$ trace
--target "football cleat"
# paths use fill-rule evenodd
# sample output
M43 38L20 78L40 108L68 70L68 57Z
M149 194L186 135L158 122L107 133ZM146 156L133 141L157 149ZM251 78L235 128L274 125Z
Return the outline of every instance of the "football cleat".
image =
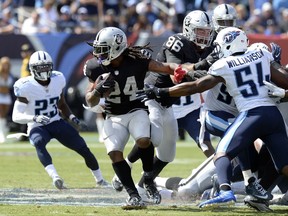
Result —
M123 185L122 183L116 174L115 174L111 182L112 186L116 191L121 192L123 189Z
M248 195L250 195L256 198L264 200L271 200L273 197L273 195L266 191L259 183L259 181L257 181L255 177L251 177L248 181L249 184L245 187L246 193Z
M160 204L161 202L161 196L158 190L157 189L155 184L153 180L152 182L146 183L148 182L144 182L143 186L146 191L147 196L152 202L152 203L156 204Z
M56 177L53 177L53 184L56 188L60 190L65 189L67 188L64 186L64 182L63 179L58 176L54 176Z
M136 195L134 196L128 197L126 201L126 205L122 206L122 209L127 210L132 210L143 209L147 208L147 207L143 201L142 200L140 196Z
M235 198L234 194L232 190L225 191L221 190L219 193L219 195L211 199L205 201L199 204L199 208L213 208L223 206L229 206L234 205L236 201L236 196Z
M104 179L100 180L102 181L96 182L96 187L111 187L111 185Z
M249 195L244 198L244 204L251 208L253 208L260 212L269 212L273 211L273 210L269 208L269 201L261 199L256 198L250 195Z

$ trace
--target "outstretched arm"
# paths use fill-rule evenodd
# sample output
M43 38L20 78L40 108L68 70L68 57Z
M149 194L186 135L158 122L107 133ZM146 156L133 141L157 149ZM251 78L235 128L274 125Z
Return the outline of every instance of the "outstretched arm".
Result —
M200 93L212 88L221 82L225 82L223 78L221 77L209 75L207 75L195 81L191 82L185 82L180 84L169 88L168 91L169 96L174 97L184 96L191 95L196 93Z

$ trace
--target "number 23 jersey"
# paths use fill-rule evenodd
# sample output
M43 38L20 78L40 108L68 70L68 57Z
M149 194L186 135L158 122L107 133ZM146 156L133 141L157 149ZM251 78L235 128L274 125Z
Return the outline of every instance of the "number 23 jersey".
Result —
M27 107L24 114L33 115L44 115L50 118L50 123L54 121L58 120L62 117L60 117L57 105L61 94L66 84L66 80L62 73L57 71L53 71L51 76L51 80L48 86L42 86L31 76L21 78L15 82L14 87L14 93L16 97L22 97L27 98L28 102ZM33 127L40 126L41 124L33 122L28 122L28 128L32 129Z

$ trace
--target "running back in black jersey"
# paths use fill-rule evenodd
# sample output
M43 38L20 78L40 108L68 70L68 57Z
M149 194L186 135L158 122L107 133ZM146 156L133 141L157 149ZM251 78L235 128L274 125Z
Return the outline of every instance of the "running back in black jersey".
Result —
M195 63L204 58L206 58L213 49L212 47L205 48L203 50L192 42L187 39L184 35L180 34L176 34L169 37L163 44L160 51L157 55L156 60L162 62L171 62L181 64L189 62L190 63ZM170 76L166 74L162 74L150 72L146 79L145 78L145 83L161 88L174 86L174 84L170 78ZM169 98L162 98L157 100L161 105L169 107L177 100L180 98L171 97Z
M120 115L128 113L134 111L138 109L147 109L143 102L137 99L136 98L136 92L144 87L144 81L150 60L148 59L135 59L128 56L125 56L120 66L115 69L109 65L107 66L99 65L96 58L96 62L94 59L88 60L84 68L84 74L89 78L90 82L96 80L99 75L110 72L113 76L116 82L114 91L110 93L109 97L105 98L105 112L114 115Z

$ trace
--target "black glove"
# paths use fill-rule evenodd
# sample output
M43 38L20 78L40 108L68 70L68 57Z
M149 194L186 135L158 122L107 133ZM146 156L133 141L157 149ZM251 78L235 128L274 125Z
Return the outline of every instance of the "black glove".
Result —
M103 93L104 94L112 89L114 89L115 85L115 82L113 76L109 75L104 78L106 79L101 80L101 76L98 77L96 81L97 85L96 84L95 91L102 97L103 97Z
M138 100L142 100L142 102L144 102L148 100L159 98L159 93L158 88L152 85L144 84L144 89L140 90L136 92L136 97Z
M142 100L142 102L144 102L148 100L161 98L165 98L169 97L169 88L158 88L152 85L144 84L144 86L145 86L143 90L140 90L136 92L136 97L138 100Z
M271 51L275 61L280 64L281 64L281 57L282 49L278 44L271 42L270 44L271 48Z
M194 81L202 77L207 75L207 71L205 70L197 70L195 71L188 71L185 76L187 76L189 78L188 81Z
M79 130L82 131L88 131L88 127L84 122L80 121L77 117L72 114L71 114L69 118L74 126Z
M207 70L208 72L209 67L215 62L218 60L219 60L219 55L217 51L217 50L214 49L206 58L196 63L195 62L194 69L195 70Z
M152 58L152 54L146 49L142 49L141 52L147 59L151 59Z

